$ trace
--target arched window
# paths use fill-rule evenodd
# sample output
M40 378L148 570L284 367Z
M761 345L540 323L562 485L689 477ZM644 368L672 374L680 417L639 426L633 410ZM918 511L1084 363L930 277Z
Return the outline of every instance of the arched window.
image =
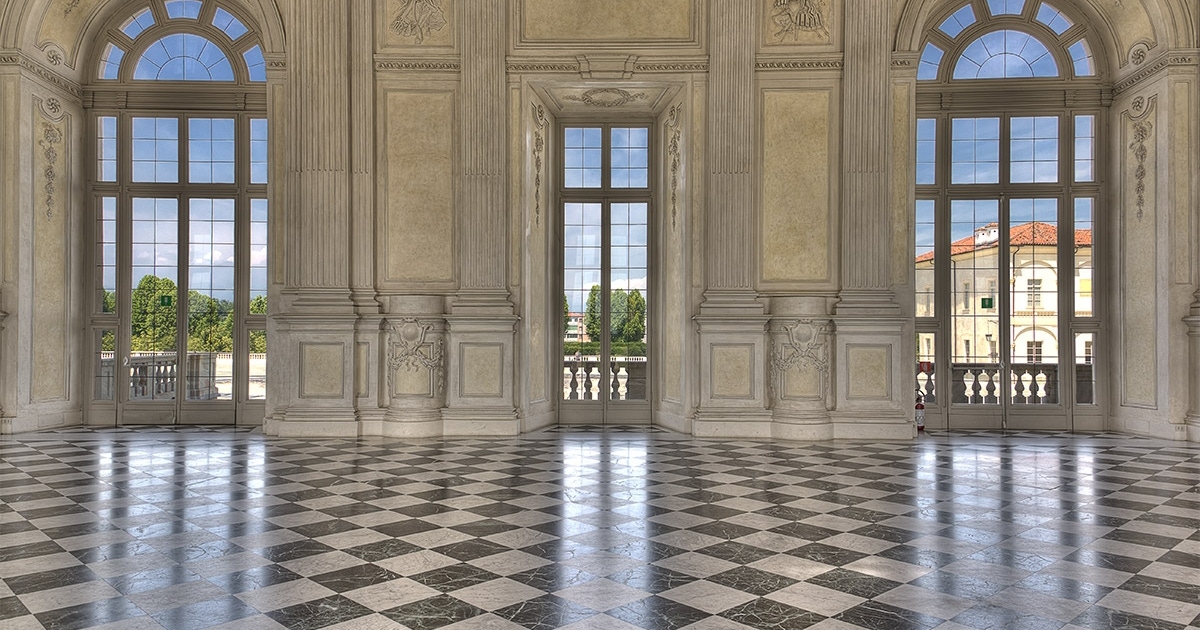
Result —
M1071 12L1066 0L960 0L932 19L918 63L915 180L916 190L914 272L918 359L917 386L942 417L980 427L1015 419L1037 428L1064 429L1080 413L1099 413L1091 355L1100 330L1093 272L1096 215L1103 207L1098 149L1103 90L1086 20Z
M95 215L93 294L88 315L95 339L94 381L91 411L99 417L111 412L119 422L227 422L253 415L265 397L268 177L265 58L254 26L233 7L214 0L146 0L133 10L109 21L98 43L93 81L86 87L94 133L90 187Z

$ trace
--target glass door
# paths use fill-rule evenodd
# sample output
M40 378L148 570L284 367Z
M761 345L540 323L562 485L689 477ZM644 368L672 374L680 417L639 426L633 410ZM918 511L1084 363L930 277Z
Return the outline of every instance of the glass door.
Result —
M563 421L573 423L648 423L647 285L648 275L648 203L564 203L564 316Z
M1059 308L1058 271L1060 267L1059 200L1054 198L952 200L950 206L952 300L949 333L951 351L950 428L1069 429L1069 420L1063 406L1059 334L1069 329Z

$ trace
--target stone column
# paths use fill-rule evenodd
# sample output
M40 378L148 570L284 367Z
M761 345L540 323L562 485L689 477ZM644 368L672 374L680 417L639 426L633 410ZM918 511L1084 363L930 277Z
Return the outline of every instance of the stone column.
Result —
M892 220L892 127L893 113L890 50L891 3L874 0L846 0L845 5L845 47L842 195L842 286L835 311L836 339L836 389L835 436L840 437L912 437L908 370L911 343L905 343L905 323L893 292L892 241L900 233Z
M283 422L267 424L268 431L295 436L352 436L358 434L355 409L355 315L351 298L352 166L361 167L361 150L351 154L351 84L347 77L352 47L351 14L367 10L356 1L350 4L323 0L293 0L290 12L287 120L278 122L276 140L286 144L286 234L285 281L280 308L274 318L283 356L293 381L281 384L274 392L285 402L275 413Z
M1195 293L1188 317L1183 318L1187 328L1189 365L1187 379L1189 398L1189 405L1186 420L1186 440L1193 442L1200 442L1200 289Z
M701 436L770 437L771 424L766 402L766 326L768 319L756 291L756 229L754 160L756 109L754 50L756 43L756 3L739 0L714 0L710 5L710 58L707 112L707 180L704 301L696 318L701 347L701 399L693 423L693 434Z
M456 5L458 38L461 54L461 85L459 107L459 196L457 205L458 275L459 288L453 300L449 317L449 385L444 430L447 434L470 434L511 435L519 432L514 400L514 332L517 320L509 297L507 247L507 101L505 64L507 16L507 3L500 0L476 0Z
M376 178L375 170L376 144L374 49L374 0L351 0L349 13L350 47L348 52L350 60L349 91L350 129L349 164L351 172L350 185L350 276L351 298L359 312L372 313L380 311L374 292L375 269L375 214L374 210Z

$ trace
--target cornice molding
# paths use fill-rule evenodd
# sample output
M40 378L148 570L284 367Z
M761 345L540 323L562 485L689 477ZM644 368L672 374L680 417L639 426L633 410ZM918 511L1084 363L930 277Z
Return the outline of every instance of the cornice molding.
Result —
M581 67L579 61L574 59L518 58L511 58L506 61L506 71L513 74L536 73L579 73Z
M51 87L59 90L77 99L82 98L83 90L79 84L64 77L46 66L40 61L29 56L20 51L9 51L0 52L0 67L7 66L18 67L40 79Z
M450 72L457 73L461 71L462 63L458 57L411 57L375 56L375 70L381 72L401 71L406 72L436 72L441 73Z
M1200 58L1200 50L1190 49L1172 51L1158 58L1148 65L1129 76L1114 83L1113 90L1113 95L1119 95L1134 88L1140 84L1149 80L1166 70L1173 67L1180 67L1195 66Z
M792 70L842 70L844 66L844 60L841 54L831 55L807 56L759 54L755 59L755 70L779 70L783 71Z

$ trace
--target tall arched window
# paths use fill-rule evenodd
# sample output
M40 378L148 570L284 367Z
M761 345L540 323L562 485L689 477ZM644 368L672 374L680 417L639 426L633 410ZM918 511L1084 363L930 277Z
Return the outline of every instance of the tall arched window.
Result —
M1102 133L1103 69L1093 51L1088 24L1062 0L963 0L932 19L918 63L914 274L917 324L917 386L938 417L956 427L1068 429L1081 426L1080 418L1100 415L1093 366L1100 328L1094 298L1095 223L1103 207L1100 158L1096 149Z
M268 177L265 63L260 41L252 23L234 8L213 0L146 0L108 23L97 44L96 64L87 91L93 134L89 183L94 213L93 284L90 318L94 341L92 423L111 416L119 423L226 423L258 417L265 397Z

